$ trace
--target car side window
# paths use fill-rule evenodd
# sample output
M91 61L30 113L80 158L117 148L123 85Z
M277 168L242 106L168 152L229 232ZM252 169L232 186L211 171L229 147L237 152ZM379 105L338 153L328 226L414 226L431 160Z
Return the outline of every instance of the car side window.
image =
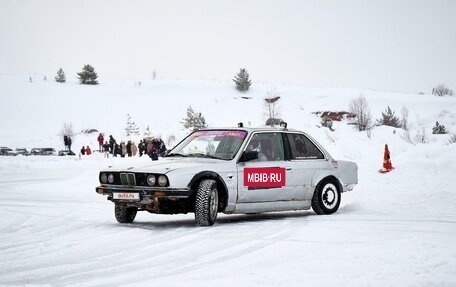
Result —
M280 133L257 133L252 136L247 146L246 151L251 151L253 150L258 151L259 156L257 161L280 161L284 160L284 149L283 144L282 137Z
M305 135L299 134L287 134L290 143L291 149L292 154L291 159L297 160L316 159L324 159L324 155L313 142L308 139Z

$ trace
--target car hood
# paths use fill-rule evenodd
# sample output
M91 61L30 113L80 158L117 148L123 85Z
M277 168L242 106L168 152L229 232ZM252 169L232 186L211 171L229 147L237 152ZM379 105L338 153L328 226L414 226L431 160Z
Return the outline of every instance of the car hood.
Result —
M134 166L131 164L128 166L116 166L110 167L107 171L122 172L120 171L133 172L158 173L162 174L166 174L172 171L185 168L193 168L201 166L213 165L221 162L225 163L227 161L215 159L197 158L161 158L160 160L151 162L150 164L146 164Z

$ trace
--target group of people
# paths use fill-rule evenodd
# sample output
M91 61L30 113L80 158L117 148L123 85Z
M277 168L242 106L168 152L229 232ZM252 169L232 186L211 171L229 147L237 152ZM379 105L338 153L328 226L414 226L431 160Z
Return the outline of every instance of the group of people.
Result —
M65 151L67 151L69 155L75 155L71 149L72 141L71 137L67 135L64 135L63 139L65 148ZM85 147L86 146L83 146L80 151L80 154L83 155L90 155L92 152L89 146Z
M103 134L100 133L97 139L99 146L99 150L104 152L105 157L109 157L110 154L116 157L119 155L122 157L128 156L129 157L136 156L139 152L139 156L147 155L153 160L158 160L158 157L164 155L166 151L166 147L162 139L154 138L148 138L141 140L138 145L137 145L129 139L127 142L121 141L119 145L112 135L109 136L109 140L105 141Z
M136 156L139 152L139 156L147 155L153 160L158 160L158 156L164 156L167 150L165 145L162 139L156 138L146 138L140 141L137 146L133 141L129 140L127 142L121 141L119 145L111 134L109 137L109 140L104 141L106 140L101 132L98 136L97 140L99 144L98 151L100 152L104 152L104 156L108 159L110 154L115 157L119 155L122 157L128 156L129 157ZM69 136L65 135L64 140L65 150L71 152L71 147L72 141ZM80 150L80 155L92 155L92 149L88 146L83 146Z
M86 146L83 146L80 151L81 155L90 155L92 152L89 146L85 147Z

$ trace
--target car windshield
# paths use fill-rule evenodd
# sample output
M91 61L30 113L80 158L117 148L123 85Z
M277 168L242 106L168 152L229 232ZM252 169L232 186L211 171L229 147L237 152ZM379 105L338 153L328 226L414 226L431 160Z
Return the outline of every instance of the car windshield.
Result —
M167 157L202 157L226 160L230 160L234 158L245 138L248 132L241 130L204 130L202 131L197 131L192 133L179 144L171 150Z

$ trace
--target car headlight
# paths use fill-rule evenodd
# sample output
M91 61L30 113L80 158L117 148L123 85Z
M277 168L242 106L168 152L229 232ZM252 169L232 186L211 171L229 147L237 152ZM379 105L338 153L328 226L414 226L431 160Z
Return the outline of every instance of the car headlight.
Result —
M109 174L107 179L110 184L113 184L114 182L114 175L111 173Z
M153 186L154 186L156 182L156 177L154 175L150 175L148 176L147 177L147 181L148 185Z
M102 173L100 176L100 182L104 184L106 184L108 180L108 175L107 177L106 173Z
M164 175L160 175L158 178L158 182L159 186L163 187L167 185L168 184L168 180L166 176Z

